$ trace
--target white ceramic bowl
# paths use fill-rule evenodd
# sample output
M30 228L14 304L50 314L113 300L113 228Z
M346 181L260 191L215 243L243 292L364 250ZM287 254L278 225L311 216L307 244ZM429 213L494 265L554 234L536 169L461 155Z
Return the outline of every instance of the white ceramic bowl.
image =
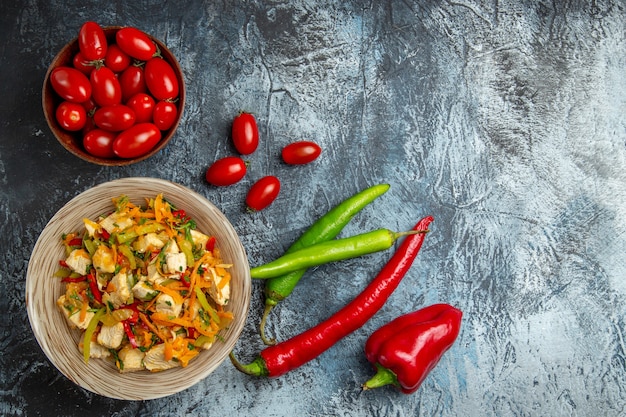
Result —
M26 306L31 327L42 350L57 369L73 382L90 391L106 397L128 400L143 400L157 398L173 394L190 387L211 374L227 357L240 335L249 311L251 284L247 255L234 229L225 216L211 203L202 196L183 186L164 180L149 178L126 178L97 185L73 198L51 218L35 244L28 266L26 281ZM92 359L86 365L78 348L81 332L71 328L55 303L64 290L64 284L52 275L58 268L58 261L64 257L64 250L59 237L64 233L83 230L83 217L92 219L113 209L111 198L124 194L137 204L143 204L146 197L153 198L159 193L195 220L199 231L215 236L224 262L233 264L231 271L231 297L226 309L233 312L235 319L229 328L221 333L224 342L217 342L208 350L202 352L184 368L180 367L156 373L145 371L121 374L111 362L99 359Z

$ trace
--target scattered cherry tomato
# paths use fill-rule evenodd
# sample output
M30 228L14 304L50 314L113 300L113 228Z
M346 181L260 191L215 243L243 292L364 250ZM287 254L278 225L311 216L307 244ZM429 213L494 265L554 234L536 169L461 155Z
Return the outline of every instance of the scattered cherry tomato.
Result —
M162 100L173 99L177 97L179 92L179 87L175 72L171 65L166 61L159 57L152 58L146 62L144 71L145 73L146 84L149 91L157 100Z
M85 134L83 138L83 145L86 151L92 155L104 158L113 158L116 156L113 150L113 143L118 133L99 129L93 129Z
M257 124L254 116L249 113L242 112L233 120L231 136L232 136L233 143L237 151L241 154L245 155L253 153L257 149L259 141L259 136Z
M77 103L81 103L89 99L92 93L92 87L89 80L85 74L74 68L62 66L56 68L51 72L50 77L51 85L55 92L65 100Z
M309 141L297 141L285 146L282 150L282 157L285 163L292 165L303 164L307 164L318 158L322 150L320 146L313 142Z
M119 75L119 81L122 91L122 100L125 102L129 100L133 95L140 93L146 93L147 89L145 81L145 76L143 68L139 66L131 65Z
M74 56L72 61L73 67L88 76L89 76L91 72L95 67L92 61L88 60L83 56L81 52L77 52Z
M82 104L65 101L56 108L56 118L63 129L70 131L76 131L80 130L85 126L87 119L87 114L85 109Z
M252 185L246 197L246 205L251 209L255 211L259 211L269 206L277 197L280 191L280 182L277 177L270 175L262 178Z
M90 61L101 60L105 58L107 51L107 40L104 32L100 25L96 22L88 21L81 26L78 37L78 43L80 51L85 58Z
M134 158L146 154L157 145L161 138L161 132L153 123L139 123L120 133L115 139L113 143L113 150L116 155L121 158Z
M160 101L154 106L153 117L153 121L156 126L161 130L166 130L170 129L173 125L176 119L177 113L177 108L175 104L171 102L167 101Z
M234 184L240 181L245 176L247 168L245 163L240 157L225 157L216 161L207 169L205 177L210 184L217 186L226 186Z
M112 70L106 67L102 67L92 71L90 77L90 81L92 88L92 93L94 101L100 106L109 106L121 103L122 99L122 90L119 82Z
M155 101L153 97L148 94L144 93L137 93L128 100L126 104L129 108L133 110L135 114L135 123L151 122L153 119L153 113L155 106ZM159 126L155 122L155 125Z
M118 104L102 107L95 111L93 118L95 123L98 128L109 131L119 132L127 129L134 125L136 117L134 111L126 105Z
M108 48L104 61L105 66L111 69L115 73L119 73L125 70L131 63L131 57L120 49L118 45L114 44L110 44Z
M156 52L156 46L145 32L133 27L126 27L117 31L116 36L116 41L118 45L125 53L138 60L145 61L149 60Z

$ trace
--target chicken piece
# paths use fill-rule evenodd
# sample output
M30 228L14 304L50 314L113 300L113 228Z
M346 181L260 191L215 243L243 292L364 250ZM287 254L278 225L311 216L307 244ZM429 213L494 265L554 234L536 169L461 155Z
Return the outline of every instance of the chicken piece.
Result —
M190 232L192 240L195 246L205 248L208 241L210 237L209 236L197 231L191 228Z
M93 237L96 232L100 231L101 228L99 224L87 218L84 218L83 221L85 228L88 233L90 237Z
M106 348L113 349L117 349L121 345L123 338L125 334L124 327L122 322L119 322L112 326L107 326L103 325L100 330L97 337L97 342L102 346Z
M165 259L166 260L165 267L165 272L171 274L179 274L183 272L187 269L187 265L186 258L185 254L181 252L177 253L170 253L166 254Z
M84 320L80 320L80 309L76 309L74 306L71 310L66 303L66 296L62 294L57 301L57 305L66 318L71 328L87 329L89 323L95 314L95 313L87 311Z
M142 253L148 252L152 252L156 250L161 249L166 243L155 233L148 233L138 237L133 244L135 251Z
M105 347L94 341L90 341L90 345L89 356L91 358L102 359L110 357L111 355L110 351ZM83 354L84 349L82 339L79 345L79 351Z
M155 284L160 284L168 278L164 276L159 272L159 271L156 264L157 260L156 257L155 260L148 265L147 270L147 281L154 285Z
M150 282L143 280L139 280L132 290L134 297L143 301L148 301L153 299L159 292L155 290Z
M206 280L210 281L211 285L208 289L209 294L214 301L220 305L226 305L230 298L230 283L226 283L222 288L220 284L225 278L217 274L215 268L211 267L207 267L207 273L202 277Z
M82 275L88 275L90 267L92 262L88 252L84 249L80 248L81 249L74 249L69 255L65 261L69 268L75 272Z
M172 296L164 293L160 293L157 297L155 305L155 311L161 313L171 316L178 317L182 309L182 304L177 304Z
M116 309L123 305L128 303L132 295L131 289L128 280L128 275L124 272L120 272L113 277L110 282L107 288L108 292L106 293L108 294L107 301L111 301Z
M99 222L100 226L106 230L110 234L120 231L124 230L124 229L133 225L133 220L127 216L121 215L116 212L114 212Z
M180 361L171 360L167 361L164 356L165 344L159 344L150 349L145 355L144 362L145 368L152 372L156 372L165 370L173 368L180 366Z
M145 353L140 350L129 345L127 345L118 352L118 357L121 363L117 367L122 366L119 369L121 373L140 371L145 369L144 363Z
M116 266L116 260L115 251L105 245L99 245L92 257L93 265L96 270L101 273L111 273L115 272Z

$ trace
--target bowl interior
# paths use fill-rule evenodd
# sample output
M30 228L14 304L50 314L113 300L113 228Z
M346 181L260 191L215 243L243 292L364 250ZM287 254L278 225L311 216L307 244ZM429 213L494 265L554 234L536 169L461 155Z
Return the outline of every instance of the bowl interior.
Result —
M162 397L184 390L205 378L223 362L233 348L244 326L250 305L251 283L247 255L233 227L219 210L202 196L180 185L163 180L147 178L127 178L99 185L80 194L71 200L54 215L42 232L35 245L28 266L26 282L26 303L29 320L37 341L48 358L65 376L81 387L106 397L129 400L142 400ZM86 365L77 347L81 336L79 330L69 328L65 318L56 306L56 300L64 291L64 285L52 276L58 268L58 261L64 257L64 250L60 242L60 236L64 233L84 230L82 218L93 218L112 210L111 198L125 194L135 203L143 204L146 198L154 198L160 192L174 205L185 210L196 222L198 230L214 236L225 262L232 263L231 298L226 310L233 312L235 318L229 329L220 333L224 341L215 343L210 349L203 351L184 368L176 368L156 373L145 371L121 374L110 361L92 358Z
M63 101L54 91L50 82L50 74L55 67L66 66L72 67L72 61L79 49L77 37L64 46L52 61L45 76L42 92L42 104L45 118L49 127L54 135L64 148L79 158L95 164L109 166L120 166L129 165L146 159L157 153L166 146L174 134L181 120L184 108L186 90L182 70L177 60L170 50L160 41L152 36L148 35L158 47L162 56L173 68L176 74L179 86L179 96L177 101L178 113L175 121L171 128L163 132L161 140L150 152L139 157L126 159L118 158L103 158L92 155L85 151L82 142L82 133L78 132L70 132L63 129L56 120L55 113L56 107ZM103 27L108 43L115 42L115 34L122 27Z

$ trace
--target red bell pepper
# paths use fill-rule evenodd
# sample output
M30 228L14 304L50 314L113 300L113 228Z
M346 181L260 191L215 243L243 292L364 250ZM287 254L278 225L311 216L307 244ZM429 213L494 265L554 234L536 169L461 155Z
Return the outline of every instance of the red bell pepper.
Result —
M96 282L96 277L93 272L90 272L87 276L87 278L91 292L94 298L97 302L101 304L102 302L102 294L98 287L97 280Z
M400 316L377 330L368 338L365 347L366 358L377 369L377 373L363 385L363 389L371 389L390 384L397 386L402 392L408 394L416 391L429 373L437 364L445 352L452 346L458 335L460 328L462 316L461 311L447 304L436 304L411 313Z

